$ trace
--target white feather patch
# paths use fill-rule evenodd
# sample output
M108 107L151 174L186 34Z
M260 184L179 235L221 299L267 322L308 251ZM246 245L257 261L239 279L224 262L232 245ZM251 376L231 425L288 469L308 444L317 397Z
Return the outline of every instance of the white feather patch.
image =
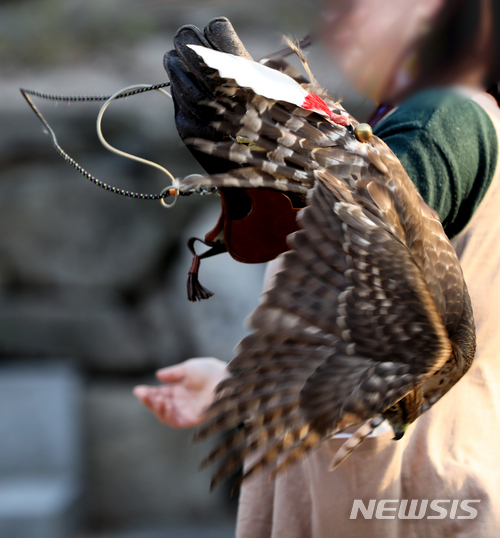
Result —
M189 45L188 46L201 57L206 65L218 71L221 77L235 80L239 86L252 89L256 94L272 100L283 101L302 107L306 98L309 94L299 84L286 74L250 60L197 45Z

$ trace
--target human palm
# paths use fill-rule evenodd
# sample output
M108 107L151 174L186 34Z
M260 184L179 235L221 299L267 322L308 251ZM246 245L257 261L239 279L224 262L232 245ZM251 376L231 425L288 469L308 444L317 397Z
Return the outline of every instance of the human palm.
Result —
M205 420L205 410L213 401L215 387L226 375L226 363L217 359L204 357L190 359L180 364L158 370L156 374L158 379L165 384L157 386L142 385L135 387L134 394L144 405L154 413L161 422L177 428L187 428L197 426Z

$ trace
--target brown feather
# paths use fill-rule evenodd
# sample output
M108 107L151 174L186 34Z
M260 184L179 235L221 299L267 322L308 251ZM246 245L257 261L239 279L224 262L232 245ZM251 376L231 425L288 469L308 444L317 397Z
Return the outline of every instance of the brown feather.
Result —
M246 467L244 478L266 467L272 478L342 429L363 425L346 443L334 461L335 466L345 459L381 421L384 411L399 402L404 405L410 423L442 397L467 371L474 355L475 335L470 301L456 255L434 211L425 204L396 157L377 136L367 143L358 142L351 130L303 109L260 97L228 80L221 86L212 105L217 112L214 126L229 137L245 137L255 145L253 149L234 141L217 143L196 139L191 142L198 149L242 165L229 173L195 179L200 184L246 188L271 188L283 191L307 193L307 205L298 215L299 230L287 238L291 250L281 256L282 268L248 320L252 333L240 342L236 356L228 366L232 376L218 387L219 398L208 411L207 420L199 432L201 438L238 426L208 457L205 462L224 460L213 480L213 485L231 474L249 457L253 463ZM339 104L325 97L336 113L343 112Z

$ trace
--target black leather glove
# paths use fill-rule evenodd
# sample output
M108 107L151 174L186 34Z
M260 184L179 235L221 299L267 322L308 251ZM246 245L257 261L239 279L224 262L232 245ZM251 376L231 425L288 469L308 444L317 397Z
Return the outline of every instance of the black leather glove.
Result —
M284 207L282 198L287 196L283 193L260 192L262 198L251 197L245 189L224 187L219 190L222 200L222 214L214 229L206 235L204 243L212 248L200 255L196 254L193 247L196 237L189 240L188 245L194 256L188 279L188 298L192 301L209 298L213 293L201 286L198 280L199 260L227 250L237 260L252 263L268 261L288 248L285 242L286 236L296 229L296 207L304 207L302 200L292 207L290 197ZM212 125L216 115L214 108L205 104L216 99L215 92L220 83L218 73L205 65L199 56L186 45L193 44L252 59L235 32L230 22L222 17L211 20L203 32L193 25L181 26L174 39L175 49L165 55L164 64L170 80L175 112L176 127L182 140L197 138L219 142L231 138L215 129ZM236 163L200 152L188 145L188 149L209 174L225 173L240 166ZM282 58L266 63L270 67L285 71L301 83L306 82L297 71L287 65ZM279 223L279 233L275 236L269 233L265 226L256 226L246 218L251 214L257 219L269 217L270 227L276 229L275 223ZM259 207L262 199L268 215L264 215L262 210L252 211L254 205ZM238 233L231 233L238 221ZM267 246L262 250L261 245Z
M175 113L175 120L177 129L182 140L197 137L215 141L223 140L224 136L217 132L211 125L215 113L214 109L202 103L214 98L215 82L213 78L214 71L203 64L199 56L186 45L195 44L252 59L237 35L228 19L221 17L211 20L202 32L196 27L192 25L183 26L178 30L174 40L175 50L167 52L164 58L164 65L170 80ZM223 173L238 165L228 161L202 153L188 146L193 155L208 173Z

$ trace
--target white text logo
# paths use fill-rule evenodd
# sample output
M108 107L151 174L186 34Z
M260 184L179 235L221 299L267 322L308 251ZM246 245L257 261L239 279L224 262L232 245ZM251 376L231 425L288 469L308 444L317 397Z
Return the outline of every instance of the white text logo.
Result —
M353 503L350 519L357 519L358 515L366 519L443 519L447 518L454 519L474 519L479 512L469 504L481 502L479 500L438 500L409 500L405 499L399 500L381 500L377 502L376 500L369 500L366 506L362 500L356 499Z

